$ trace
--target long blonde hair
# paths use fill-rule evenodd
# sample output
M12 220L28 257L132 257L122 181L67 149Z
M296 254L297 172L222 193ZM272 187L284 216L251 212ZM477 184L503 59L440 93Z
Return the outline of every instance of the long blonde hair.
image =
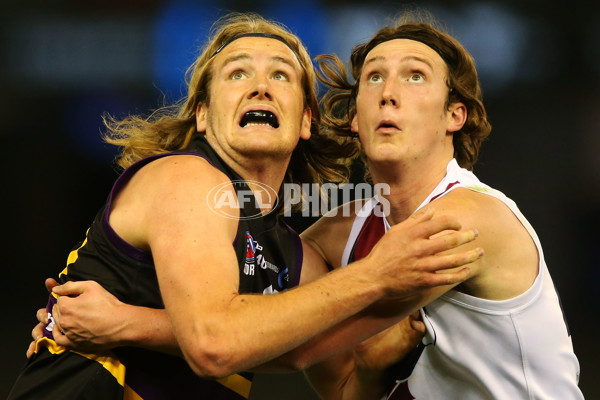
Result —
M212 62L214 53L223 45L239 35L247 33L265 33L281 37L296 54L303 70L302 84L304 96L304 105L312 110L311 138L307 141L301 140L292 155L287 171L285 181L297 183L321 183L327 181L343 181L348 179L350 160L358 154L356 145L348 140L342 140L325 135L320 130L321 119L317 97L317 80L311 59L306 49L297 36L293 35L282 25L252 13L232 13L217 21L213 27L211 37L203 48L199 56L186 72L187 96L181 103L157 109L150 117L130 116L120 120L109 117L103 119L108 130L105 141L123 148L118 161L119 166L125 168L137 161L151 155L180 150L187 146L196 131L196 109L199 104L210 105L209 88L212 75Z

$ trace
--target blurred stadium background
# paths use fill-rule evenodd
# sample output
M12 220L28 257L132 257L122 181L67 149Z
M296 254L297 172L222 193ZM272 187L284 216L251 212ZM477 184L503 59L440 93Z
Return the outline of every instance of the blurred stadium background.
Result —
M112 0L85 2L60 0L0 1L0 138L3 149L4 206L2 251L5 274L3 340L5 354L0 381L0 396L6 396L23 363L36 310L46 302L44 278L55 275L63 268L69 248L81 239L116 176L112 149L100 141L101 113L108 112L118 117L133 113L145 113L182 96L182 76L207 34L213 20L229 11L255 11L284 23L303 39L312 56L333 51L346 61L353 44L367 38L411 3L309 0L294 3L258 1ZM580 385L587 399L600 399L600 348L597 337L600 326L600 236L595 225L600 223L600 16L597 3L580 1L562 2L526 1L454 1L451 6L434 0L416 5L431 12L475 57L493 130L474 169L483 181L505 192L515 200L540 235L549 268L560 293L581 367ZM299 374L259 376L251 399L316 399ZM290 222L301 231L309 221L294 219Z

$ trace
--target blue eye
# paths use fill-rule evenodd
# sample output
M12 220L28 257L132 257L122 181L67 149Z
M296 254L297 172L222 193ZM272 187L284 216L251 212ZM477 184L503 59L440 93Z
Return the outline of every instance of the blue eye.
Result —
M277 72L273 75L273 79L278 80L285 81L289 80L288 75L285 73L280 71L278 72Z

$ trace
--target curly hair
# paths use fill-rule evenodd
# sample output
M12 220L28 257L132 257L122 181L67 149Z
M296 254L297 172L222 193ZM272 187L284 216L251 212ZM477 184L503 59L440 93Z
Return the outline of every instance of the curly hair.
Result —
M196 125L196 110L199 104L210 105L209 88L212 76L213 54L222 46L238 36L249 33L264 33L281 37L297 56L303 71L302 82L305 106L312 110L311 135L309 140L300 140L292 154L285 178L285 182L304 183L342 182L348 180L350 160L359 153L356 144L349 140L345 140L320 132L321 119L317 95L317 81L312 61L306 49L297 36L289 32L284 26L252 13L231 13L217 21L211 31L211 37L203 47L199 56L186 72L187 97L178 103L158 109L147 118L139 116L129 116L121 120L117 120L109 116L104 116L104 122L108 130L104 139L109 143L122 147L122 151L117 160L119 166L125 168L137 161L151 155L183 149L188 145L193 135L197 134Z
M491 126L487 119L487 114L482 102L482 95L474 60L459 42L447 33L441 30L431 16L427 16L428 22L412 21L415 15L409 14L397 20L395 24L381 29L367 42L356 45L351 52L350 68L354 82L350 82L346 69L336 55L322 55L317 57L318 67L317 74L319 79L331 89L322 99L324 111L323 122L326 127L337 136L347 138L356 136L349 128L356 111L356 98L358 93L360 77L365 59L370 51L379 44L394 39L408 39L422 42L437 52L446 63L448 71L447 82L448 90L447 107L456 102L462 102L467 107L467 119L463 127L453 134L454 156L461 167L471 169L476 161L482 141L490 134Z

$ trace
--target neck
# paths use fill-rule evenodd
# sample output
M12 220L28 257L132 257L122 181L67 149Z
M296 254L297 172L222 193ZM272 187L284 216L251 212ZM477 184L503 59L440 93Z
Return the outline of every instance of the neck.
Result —
M390 203L390 213L387 217L389 223L392 225L399 223L410 217L420 205L446 175L446 167L450 159L440 159L439 162L430 163L427 165L414 163L400 163L396 162L380 163L368 163L374 183L385 183L389 186L390 190L389 194L382 196Z
M250 151L233 153L233 155L225 151L214 141L213 137L207 135L206 139L212 148L230 168L232 168L241 178L247 182L257 201L263 214L268 213L274 206L276 202L278 192L281 186L287 170L291 157L291 153Z
M246 162L238 162L228 163L230 167L244 179L252 191L258 203L263 214L270 212L275 205L278 193L284 179L289 162L289 158L286 160L275 160L271 159L265 160L243 160Z
M265 214L272 210L275 205L278 193L283 181L287 167L287 164L282 166L279 169L267 168L259 170L252 170L251 173L245 173L245 171L236 171L248 184L259 204L263 214Z

